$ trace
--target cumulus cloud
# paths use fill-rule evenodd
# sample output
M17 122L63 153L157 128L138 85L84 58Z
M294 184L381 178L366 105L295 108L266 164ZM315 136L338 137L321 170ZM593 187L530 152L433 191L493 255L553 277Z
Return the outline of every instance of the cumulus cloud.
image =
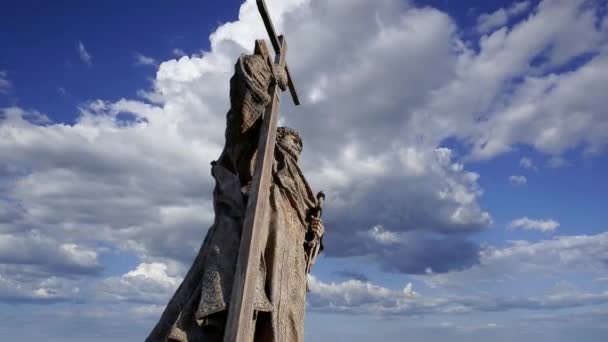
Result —
M71 126L59 124L40 126L25 119L26 112L15 109L3 110L7 117L0 128L4 138L0 148L6 157L3 161L10 167L6 176L11 186L5 190L11 204L6 210L22 217L18 227L26 231L34 228L53 232L53 236L68 235L75 239L100 240L115 243L125 248L138 250L150 239L159 244L149 249L154 254L167 256L166 247L183 254L184 243L189 244L190 238L172 237L168 226L174 227L177 234L203 235L207 226L212 220L212 212L207 194L212 188L211 179L201 179L198 175L208 173L208 168L194 161L215 156L219 147L186 142L177 135L152 128L163 123L136 119L129 121L122 120L118 114L130 111L130 105L141 110L150 110L149 114L154 115L158 110L140 103L123 101L114 104L95 102L84 108L78 124ZM194 253L198 243L193 241L185 251ZM165 136L161 143L157 136ZM16 147L22 153L14 153ZM182 165L178 169L171 165Z
M390 244L402 242L403 238L394 232L388 231L381 226L374 226L368 233L369 237L375 241L381 244Z
M60 85L57 89L58 93L63 96L65 96L69 94L69 93L65 87L61 86Z
M93 249L78 245L74 243L63 243L47 236L42 236L38 231L31 231L27 233L18 235L6 234L0 234L0 264L10 264L33 265L44 267L49 274L85 274L96 273L100 271L101 267L98 260L98 253Z
M551 219L544 219L538 220L530 219L527 217L524 217L514 220L509 223L509 229L537 230L543 232L554 232L557 227L559 227L559 222Z
M94 292L98 300L115 301L129 301L154 305L162 304L173 292L181 282L181 278L170 276L167 272L168 268L167 265L160 263L143 263L138 265L135 269L128 272L119 277L110 277L105 279L97 285Z
M478 174L467 170L447 148L417 142L415 137L404 138L400 128L407 126L409 108L421 103L428 92L446 80L455 61L450 57L457 28L448 16L431 8L419 9L395 0L380 3L358 2L352 4L352 19L332 20L342 14L342 4L331 2L288 1L270 4L277 29L298 44L290 44L289 62L302 94L311 92L325 78L336 84L326 85L326 99L304 104L299 108L283 105L283 123L297 127L305 138L303 168L313 187L328 193L326 216L328 256L369 255L386 269L419 273L430 267L437 272L474 265L478 247L466 240L466 235L489 226L492 217L476 203L483 192L477 184ZM222 25L210 36L211 50L198 57L185 57L160 63L148 102L125 99L114 102L96 100L81 105L76 124L51 123L37 124L28 119L32 112L19 108L4 108L5 117L0 127L3 173L7 186L1 191L11 204L7 215L22 215L19 222L10 233L12 237L36 230L86 247L101 242L135 255L144 263L166 263L172 276L179 274L191 261L213 219L211 196L213 184L208 164L218 156L223 143L226 111L228 107L228 81L237 55L252 50L254 39L267 36L253 0L242 5L238 21ZM406 234L408 238L383 250L377 247L378 241L365 239L366 232L374 226L383 226L398 234ZM342 32L340 40L331 35L316 36L316 31ZM432 245L441 251L433 257L424 252ZM433 63L432 74L416 66ZM380 67L370 68L369 60L377 60ZM340 54L327 58L329 47ZM370 11L378 11L378 16L369 17ZM397 73L406 83L396 80Z
M421 123L411 126L417 131L434 123L434 136L448 136L457 137L470 146L469 158L486 159L510 151L515 144L528 144L544 154L557 155L582 144L586 153L599 152L605 146L608 121L603 104L603 85L607 79L606 68L607 56L606 51L608 20L602 15L597 3L580 0L568 1L556 0L541 2L527 18L516 23L511 28L503 27L479 39L479 49L468 48L465 44L458 56L455 77L433 93L428 104L414 113L415 122ZM574 69L562 67L575 60L579 61ZM566 27L561 22L569 22L574 24Z
M608 232L595 235L561 236L548 240L542 240L538 242L518 241L511 241L507 247L502 248L490 247L481 251L478 264L465 270L443 274L430 274L419 277L431 287L447 287L474 286L486 283L502 283L514 279L518 276L525 276L528 280L532 277L565 276L572 270L599 275L604 274L608 269L608 265L605 261L608 257Z
M288 61L305 103L296 109L284 100L281 123L298 128L304 138L303 168L314 189L327 192L325 216L327 257L366 256L384 270L418 274L432 280L468 273L491 276L494 270L516 269L509 261L524 257L526 248L551 255L564 252L560 240L544 242L548 249L521 241L503 250L483 249L468 237L492 224L492 216L478 204L483 192L478 183L480 175L464 166L467 158L492 158L519 143L530 144L542 152L558 154L583 142L598 149L605 139L602 85L605 79L603 41L607 24L596 26L592 9L577 1L545 1L524 21L499 29L474 43L463 41L453 20L445 13L396 0L350 2L346 17L343 2L294 0L268 3L278 31L284 32L291 43ZM31 250L44 245L31 236L53 236L56 250L47 264L33 252L28 255L29 271L16 269L3 275L8 288L25 288L24 299L43 287L41 274L55 268L72 268L69 251L89 254L85 269L94 269L104 251L90 247L105 243L137 257L141 263L134 271L102 281L96 291L107 300L136 300L152 306L164 302L193 256L213 218L209 164L221 151L228 101L228 81L237 55L252 50L254 39L267 36L253 0L242 5L238 20L221 25L210 37L210 49L199 56L185 56L159 63L153 88L145 92L147 101L124 99L113 102L97 100L82 104L75 124L45 122L41 113L16 107L3 109L0 124L0 187L2 232L7 239L20 239ZM379 306L392 307L397 299L407 303L417 297L411 286L397 292L357 282L347 284L359 293L357 299L385 302ZM81 285L69 278L87 279L96 273L65 272L56 298L70 297L72 287ZM571 72L549 72L586 52L593 57ZM441 143L454 136L472 149L459 156ZM80 41L77 48L84 63L91 64L91 57ZM318 307L332 307L331 300L322 296ZM501 255L516 254L502 264ZM354 301L338 299L343 307ZM565 120L573 113L576 121Z
M424 230L420 231L398 232L388 230L380 226L376 226L366 232L362 232L353 237L343 236L343 243L335 245L343 250L335 251L332 255L345 256L354 256L365 255L379 264L383 270L388 271L415 274L424 274L428 272L446 272L453 270L468 268L477 263L480 249L476 244L462 237L438 234ZM434 253L428 253L431 248Z
M338 283L326 283L310 276L309 280L310 292L308 303L310 309L331 312L351 314L366 314L386 316L413 316L447 314L451 315L478 312L502 312L510 310L525 310L564 309L608 303L608 291L600 292L582 292L577 290L557 291L540 296L528 297L520 296L506 297L483 295L479 296L426 296L413 290L413 286L410 282L400 291L394 290L368 282L356 280L350 280Z
M519 162L520 167L527 169L537 170L537 167L531 158L527 157L522 157Z
M146 56L138 52L137 51L134 55L135 65L148 66L155 66L158 64L156 60L152 57Z
M81 41L78 41L77 48L78 55L82 62L84 62L86 65L91 66L92 64L92 58L91 54L87 51L84 45Z
M171 53L177 57L187 56L186 55L188 54L183 50L178 48L174 48Z
M309 281L310 295L308 299L309 306L313 309L319 309L323 308L329 311L348 313L354 313L360 310L370 313L383 313L397 310L409 304L414 304L413 299L420 295L413 291L411 283L406 284L402 291L394 291L389 289L369 282L357 280L349 280L339 283L325 283L316 279L314 276L309 276Z
M8 79L8 75L7 71L3 70L0 70L0 94L8 94L9 92L12 88L12 82Z
M525 176L519 175L512 175L509 177L509 181L512 185L519 186L523 185L527 183L527 179Z
M514 3L508 8L501 8L491 13L485 13L481 15L477 18L477 26L476 28L477 32L482 34L487 33L494 29L501 27L507 24L508 20L513 17L521 14L527 10L530 6L530 1L523 1Z
M568 165L568 163L563 157L559 156L551 156L547 162L547 166L551 168L558 168L563 166Z
M342 278L350 280L352 279L362 281L368 281L368 277L363 273L355 270L349 269L344 269L342 270L334 271L333 274L341 278Z
M429 265L443 271L450 265L469 265L475 257L476 249L473 244L465 241L463 235L485 228L492 222L490 215L478 206L477 199L482 193L476 182L479 175L464 170L462 165L452 160L451 151L447 149L438 149L433 152L406 148L397 152L400 156L388 157L384 160L361 160L353 155L357 152L344 151L343 157L321 166L319 175L312 171L312 179L319 178L328 194L326 224L329 228L326 235L328 248L327 253L332 256L351 256L370 253L377 256L377 260L388 267L390 263L399 262L402 266L394 269L406 272L423 272ZM439 244L441 252L433 256L424 254L431 244ZM384 163L388 163L387 171L377 169ZM356 170L362 174L348 174L347 170ZM443 253L452 255L451 259L444 259ZM337 180L332 182L330 177Z
M27 266L15 267L12 265L0 265L0 301L11 303L35 303L39 304L44 303L48 304L65 301L75 301L81 299L81 290L78 283L61 277L51 276L40 277L35 274L37 270Z

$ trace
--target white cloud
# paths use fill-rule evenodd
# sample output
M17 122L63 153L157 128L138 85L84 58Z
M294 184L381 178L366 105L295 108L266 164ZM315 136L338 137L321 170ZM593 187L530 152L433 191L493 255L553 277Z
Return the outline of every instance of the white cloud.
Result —
M508 19L507 12L502 8L495 12L488 14L483 14L478 18L477 29L478 33L484 34L490 31L495 28L500 27L506 24Z
M551 156L547 162L547 166L551 168L558 168L563 166L568 165L568 163L563 157L559 156Z
M419 295L419 294L413 290L413 284L410 282L408 282L402 291L405 296L411 298L420 296Z
M469 287L478 287L483 284L498 284L515 279L521 279L516 277L521 276L528 281L538 277L565 276L574 269L581 274L586 273L598 275L604 275L608 270L608 266L605 262L608 257L608 232L595 235L563 236L537 242L519 241L511 241L507 247L501 248L491 247L484 250L480 253L479 263L469 269L442 274L429 274L419 277L431 287L459 287L465 285Z
M154 58L147 56L144 55L140 53L136 52L135 54L134 52L135 65L150 66L154 66L158 65L158 63Z
M177 57L187 56L186 55L188 54L183 50L178 48L174 48L171 53Z
M544 153L558 155L577 146L583 145L587 153L598 152L605 146L608 121L603 104L603 85L608 77L606 72L608 31L608 24L597 24L596 12L598 4L582 0L556 0L541 2L527 18L516 23L510 29L503 27L479 40L479 50L468 48L465 43L461 46L454 72L455 77L433 93L428 104L415 112L414 116L416 124L412 126L412 135L424 127L431 127L435 131L430 136L460 138L471 146L470 158L487 159L512 150L515 144L527 144ZM578 68L555 70L578 58ZM567 29L563 22L573 23Z
M509 19L522 13L526 11L530 6L530 1L522 1L514 3L508 8L501 8L490 14L486 13L481 15L477 18L477 28L478 33L482 34L487 33L491 31L496 28L503 26L507 23Z
M167 276L167 271L168 267L164 264L160 263L143 263L138 265L136 269L130 271L124 275L124 278L134 278L141 277L145 279L150 279L162 285L163 286L171 288L179 285L180 280L173 277Z
M527 179L525 176L519 175L511 175L509 178L509 182L513 185L518 186L523 185L527 183Z
M551 219L537 220L530 219L525 217L511 221L509 224L509 228L514 229L533 230L537 230L543 232L554 232L557 227L559 227L559 222Z
M76 244L71 242L59 241L48 236L45 236L34 230L27 232L23 232L19 235L15 235L4 233L0 233L0 264L12 264L35 265L39 266L45 269L48 274L59 274L64 273L84 274L97 273L101 268L98 259L97 253L94 249Z
M167 265L160 263L142 263L132 270L119 277L110 277L105 279L96 285L94 292L98 300L113 301L134 301L142 303L155 304L162 304L167 301L170 296L177 287L181 281L181 278L171 276L167 273L168 269ZM153 313L160 311L154 305Z
M381 226L375 226L370 230L368 231L368 235L374 240L382 244L388 244L401 242L401 239L399 235L393 232L389 231L385 229Z
M0 94L8 94L11 89L12 89L12 83L8 78L8 73L4 70L0 70Z
M346 253L340 241L347 237L357 253L375 253L375 259L381 261L380 250L363 248L362 242L351 238L373 226L384 225L396 233L421 231L408 234L408 246L417 241L416 256L397 270L418 272L431 264L439 271L471 263L476 251L470 243L461 248L462 237L452 238L488 227L492 217L476 203L482 192L477 183L479 175L464 168L448 149L419 143L414 137L403 139L401 128L407 126L409 108L422 102L428 92L444 82L454 62L450 55L456 27L448 16L436 10L410 7L397 0L352 3L350 20L331 20L343 16L343 4L331 2L288 1L269 4L278 29L293 41L288 59L301 94L310 93L326 75L325 100L303 104L299 109L284 103L283 122L300 129L305 141L303 169L315 189L324 189L328 195L327 222L334 222L327 242L333 244L332 253ZM6 215L20 216L11 237L36 229L59 240L69 237L76 245L108 244L126 253L133 253L145 264L169 264L174 277L189 264L213 219L211 196L213 185L208 163L218 157L224 138L225 112L228 108L228 83L237 55L252 49L254 38L267 36L253 0L243 5L237 22L223 24L210 38L212 48L198 57L185 56L160 63L149 98L156 99L152 104L126 99L114 102L92 101L81 105L76 124L49 123L39 126L26 118L34 113L18 108L3 109L7 115L0 125L0 152L8 181L1 194L11 202ZM422 245L440 243L449 251L466 250L463 262L455 251L449 263L426 259ZM330 35L317 36L315 32L343 32L340 38ZM81 43L84 57L84 61L92 59ZM369 65L370 60L381 61L376 68ZM443 238L427 238L425 231ZM395 250L394 260L405 258ZM378 11L378 16L370 18L369 11ZM291 24L285 29L282 24L287 19ZM430 70L418 66L433 64ZM397 74L408 83L395 80Z
M530 157L522 157L519 162L520 167L527 169L537 170L537 167Z
M305 103L298 109L283 101L282 122L300 130L304 138L303 169L315 190L322 189L328 194L326 214L328 256L366 255L388 270L419 274L432 267L431 279L462 274L491 279L520 269L556 271L553 260L562 256L561 265L600 265L566 250L562 240L543 242L543 247L521 241L503 249L480 250L467 236L492 224L491 215L478 204L483 192L478 183L480 175L468 169L453 151L440 145L446 138L456 137L471 145L473 158L490 158L509 149L516 143L527 143L544 152L558 154L584 141L599 148L604 137L603 87L605 57L597 49L605 33L591 24L589 11L577 2L545 2L526 20L479 39L479 52L459 36L460 30L448 15L432 8L418 8L397 0L349 2L348 16L341 1L286 1L269 3L278 31L284 31L290 42L289 63ZM210 162L220 154L228 102L228 81L237 55L252 49L254 39L267 36L253 0L242 5L238 21L223 24L210 38L211 49L199 55L160 62L153 88L147 93L151 103L125 99L114 102L94 101L82 104L76 124L35 123L30 119L41 113L16 108L2 109L5 117L0 123L1 197L7 201L0 208L7 239L19 239L35 230L54 239L56 258L2 273L8 288L25 289L21 297L50 294L53 287L41 285L41 274L84 251L90 263L103 252L88 247L103 243L136 256L142 264L133 271L98 282L102 300L140 300L152 305L164 304L212 222ZM399 291L361 282L316 287L339 296L336 300L320 295L320 307L356 310L348 307L366 300L387 312L424 312L433 301L409 305L418 298L410 285ZM549 74L549 70L583 53L600 53L574 72ZM74 296L70 289L81 284L63 277L56 298ZM79 41L84 63L91 63L91 56ZM585 239L585 247L599 254L603 250ZM444 310L472 309L459 302ZM350 297L340 297L341 288L352 288ZM566 121L574 112L583 121ZM540 53L544 62L531 66ZM529 250L542 258L533 261ZM71 277L90 279L72 272ZM374 239L360 239L369 233Z
M344 312L348 313L359 311L366 311L369 313L382 313L397 310L406 305L419 295L413 291L411 282L407 284L402 291L395 291L367 282L356 280L349 280L339 283L325 283L317 279L313 276L309 275L308 282L309 280L310 295L308 299L309 305L315 309L327 309L327 311Z
M209 160L218 153L219 147L198 142L189 143L153 118L158 109L138 103L122 101L114 104L96 102L83 109L83 114L75 126L56 124L40 126L23 119L28 113L14 108L3 111L7 116L0 128L3 139L0 149L6 158L2 161L10 166L6 185L11 185L3 191L8 200L5 210L8 217L14 217L13 222L6 222L11 228L11 234L26 234L34 228L53 237L92 244L101 241L134 252L142 258L173 258L185 261L192 257L212 220L212 209L208 195L212 189L211 179L202 179L198 175L209 173L207 167L197 160ZM151 119L147 122L137 117L131 122L121 121L117 114L135 111L141 114L144 110ZM21 153L10 152L12 148L20 149ZM157 136L164 136L161 142Z
M598 56L580 69L576 71L559 76L551 75L539 78L528 78L520 90L515 94L510 106L503 111L501 116L495 118L493 133L498 151L514 141L519 141L530 144L543 152L557 155L577 144L584 144L586 153L599 152L604 147L607 136L608 122L601 106L599 94L594 89L601 86L608 77L608 56ZM479 153L484 154L484 148L480 148ZM580 89L589 89L583 94ZM508 125L500 127L501 124Z
M11 303L29 302L34 303L51 303L61 301L66 301L78 299L81 295L81 291L77 284L62 277L48 276L41 278L33 278L27 275L27 271L35 271L26 266L22 267L18 270L14 268L0 265L0 301Z
M505 297L484 295L470 296L457 295L445 296L440 295L428 296L413 291L412 284L408 283L401 291L392 290L372 283L355 280L350 280L339 283L325 283L309 275L310 294L308 298L308 304L310 309L326 312L391 316L449 315L478 312L501 312L512 310L566 309L584 306L590 306L608 302L608 291L600 292L582 292L577 290L559 291L533 297L517 296Z
M92 64L92 57L88 51L86 49L84 45L81 41L78 41L77 47L77 51L82 62L83 62L89 66L93 65Z

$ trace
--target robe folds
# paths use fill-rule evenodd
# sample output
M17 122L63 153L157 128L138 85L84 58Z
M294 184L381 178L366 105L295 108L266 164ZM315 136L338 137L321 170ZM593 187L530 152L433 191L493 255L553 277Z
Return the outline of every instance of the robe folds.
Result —
M236 63L230 93L231 107L227 114L226 143L220 158L212 164L212 174L216 182L213 195L215 218L190 269L164 311L158 323L146 341L212 342L222 341L224 326L230 301L248 193L252 177L262 113L270 100L268 90L271 80L271 68L260 55L242 55ZM254 304L257 313L255 342L303 342L306 285L306 254L304 244L308 226L308 218L315 206L315 198L297 163L297 160L279 140L275 148L267 214L265 218L265 230Z

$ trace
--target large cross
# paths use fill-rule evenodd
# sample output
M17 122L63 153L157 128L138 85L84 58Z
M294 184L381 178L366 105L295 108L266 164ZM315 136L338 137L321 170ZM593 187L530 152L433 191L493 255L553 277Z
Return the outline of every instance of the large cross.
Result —
M235 274L224 337L224 342L252 342L254 335L254 304L256 285L256 278L259 272L259 264L263 242L264 230L269 228L264 226L264 218L268 210L268 201L274 155L280 98L281 91L276 81L272 83L270 90L272 99L265 112L263 118L257 150L256 164L247 204ZM299 105L299 99L286 62L287 44L284 36L277 36L265 4L264 0L256 0L258 8L263 20L276 54L274 63L280 68L284 68L288 78L288 86L295 105ZM255 48L256 54L270 58L264 40L257 40Z

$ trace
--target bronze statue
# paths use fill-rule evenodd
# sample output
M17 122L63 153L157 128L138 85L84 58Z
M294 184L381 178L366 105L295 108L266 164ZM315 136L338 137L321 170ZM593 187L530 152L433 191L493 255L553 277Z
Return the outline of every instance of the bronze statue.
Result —
M285 90L287 79L284 68L273 63L256 45L256 54L239 56L230 84L230 109L227 114L226 140L224 149L218 160L212 163L212 174L216 181L214 196L215 221L209 231L191 268L167 306L160 320L146 341L222 341L230 302L244 218L252 181L263 114L273 95L269 91L275 85ZM320 215L320 203L316 199L298 165L298 159L302 150L302 141L297 132L289 128L279 127L276 132L277 136L268 195L266 199L268 207L263 219L264 231L258 272L255 276L256 281L254 301L255 315L254 342L266 341L295 342L304 340L303 331L307 273L316 256L324 230Z

